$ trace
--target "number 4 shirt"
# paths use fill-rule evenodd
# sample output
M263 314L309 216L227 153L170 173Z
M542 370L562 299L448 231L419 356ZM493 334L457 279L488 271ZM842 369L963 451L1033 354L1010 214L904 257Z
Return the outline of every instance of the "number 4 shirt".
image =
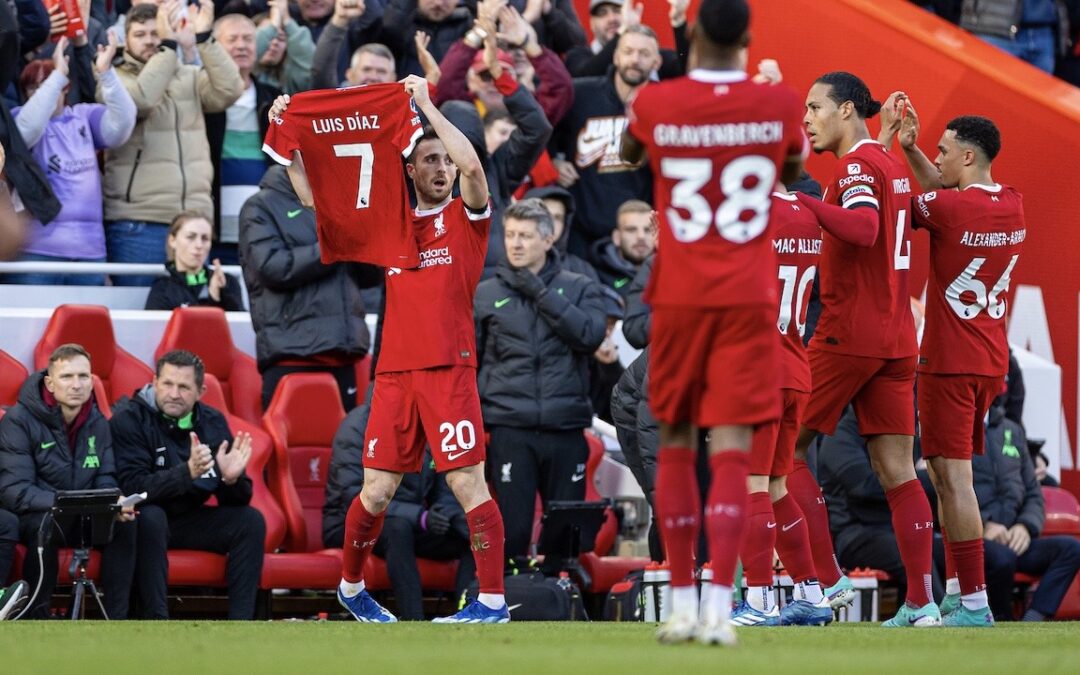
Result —
M262 149L282 165L290 166L294 151L300 149L314 201L322 262L355 261L408 269L420 265L401 157L408 157L423 131L421 119L409 96L398 82L340 89L305 92L292 97L287 111L269 127Z
M1008 372L1008 346L1005 318L1010 282L1026 232L1021 195L1009 186L975 184L961 191L941 190L920 195L913 200L914 226L930 232L930 274L927 292L925 323L919 370L926 373L1002 376Z

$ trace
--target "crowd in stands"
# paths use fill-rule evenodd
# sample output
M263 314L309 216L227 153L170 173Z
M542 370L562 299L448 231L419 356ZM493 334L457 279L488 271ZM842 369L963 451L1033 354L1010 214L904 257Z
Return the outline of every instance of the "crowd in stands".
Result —
M383 270L363 263L322 263L314 213L297 195L286 171L261 152L274 98L313 89L392 82L411 73L428 79L441 110L470 140L484 165L494 212L484 277L476 294L479 391L490 438L489 473L505 520L507 556L528 557L537 492L543 500L584 498L587 448L583 435L594 414L615 422L624 458L651 504L655 489L657 430L645 397L650 316L641 296L652 268L656 231L650 169L620 158L626 101L645 83L686 72L688 0L670 0L669 25L648 27L634 1L590 0L588 17L578 17L571 0L211 0L137 3L77 0L86 29L67 36L69 17L34 0L0 2L0 252L24 261L132 262L164 265L161 277L113 276L108 284L149 286L146 309L206 306L251 313L265 409L284 376L321 371L333 375L347 416L334 441L322 526L325 546L342 546L345 512L363 483L364 358L378 356L380 334L371 335L364 317L381 311ZM154 380L121 402L106 421L93 395L90 354L75 344L54 351L45 370L32 374L0 424L0 548L0 585L9 578L15 542L32 546L56 490L101 486L154 494L136 518L125 510L103 555L101 583L110 617L166 618L167 549L182 548L226 553L230 618L252 618L262 563L263 517L251 504L250 436L232 433L221 412L201 402L205 371L198 355L172 350L157 360ZM995 615L1007 619L1014 570L1044 576L1026 619L1052 617L1080 564L1080 542L1040 536L1042 497L1012 399L1004 397L989 419L987 456L976 458L976 487L987 526L987 562ZM473 573L465 514L429 461L421 474L407 476L390 507L374 553L386 559L401 618L423 618L417 557L459 561L457 587L464 590ZM888 509L851 416L834 436L823 441L814 467L827 495L839 560L846 567L871 566L903 579ZM973 2L956 0L918 3L1047 71L1080 84L1080 0ZM45 616L56 575L56 536L41 564L27 555L22 578L45 581L29 616ZM7 276L4 284L107 284L103 276L35 273ZM629 345L645 350L624 372L611 333L619 320ZM245 308L239 280L223 272L228 264L241 264L249 303ZM658 31L671 32L675 50L660 49ZM649 554L664 557L653 526ZM936 594L951 593L941 569Z

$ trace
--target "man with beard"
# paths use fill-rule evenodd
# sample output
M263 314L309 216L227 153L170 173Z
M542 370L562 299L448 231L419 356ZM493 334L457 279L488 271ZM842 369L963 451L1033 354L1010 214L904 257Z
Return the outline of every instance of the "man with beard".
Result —
M590 249L590 260L599 275L601 282L625 298L629 290L629 285L646 259L652 254L656 246L656 230L652 206L640 200L635 199L624 202L619 208L616 217L616 226L612 231L610 237L596 241Z
M659 44L655 33L648 26L638 25L626 30L619 39L613 62L615 70L608 76L575 79L574 105L556 130L553 152L554 162L559 174L558 184L569 189L578 206L576 226L570 233L569 252L584 256L593 242L610 235L618 207L629 199L652 202L652 175L646 164L625 162L620 156L623 132L627 125L626 104L660 64Z
M161 6L143 4L134 6L127 15L124 60L115 70L135 102L139 117L128 143L106 152L103 186L108 261L112 262L164 263L168 224L179 210L194 210L209 215L214 211L211 187L213 168L203 114L224 111L240 97L245 87L236 64L211 34L215 9L211 0L204 0L190 10L190 21L181 18L178 0L171 0ZM178 51L198 51L203 66L181 65ZM116 278L113 284L148 285L152 277L125 277Z

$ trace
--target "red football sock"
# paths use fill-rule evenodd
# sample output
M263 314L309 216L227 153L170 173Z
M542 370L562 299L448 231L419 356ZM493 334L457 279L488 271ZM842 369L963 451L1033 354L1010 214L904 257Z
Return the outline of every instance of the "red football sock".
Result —
M777 539L777 520L774 516L768 492L753 492L748 497L749 507L746 523L746 533L741 550L741 557L747 585L759 587L773 585L773 574L772 561Z
M749 497L747 493L746 484L749 473L748 454L738 450L722 450L710 457L711 483L705 513L705 524L714 584L730 587L734 585L734 572L746 530ZM771 563L772 549L767 553ZM762 585L771 585L771 573L768 583Z
M476 566L480 593L504 594L504 550L505 536L502 516L494 499L490 499L466 513L470 536L470 541Z
M818 579L824 587L832 586L838 582L843 573L837 561L829 524L828 510L819 486L804 460L795 459L793 472L787 476L787 488L805 517L810 544Z
M662 539L671 573L671 586L676 587L686 587L694 583L694 553L699 535L701 507L696 474L695 451L687 448L664 447L659 450L655 498L657 515ZM742 489L745 495L745 483Z
M793 496L789 493L772 505L777 525L776 536L776 548L782 563L794 582L798 583L818 579L812 553L806 519Z
M362 581L364 563L370 554L381 532L385 516L385 511L376 515L371 514L364 506L358 495L350 505L346 515L343 548L343 567L342 576L347 582L356 583Z
M928 500L920 482L915 478L885 492L892 514L892 523L907 578L907 601L911 606L920 607L932 601L932 535L933 519Z
M957 578L957 566L955 560L955 552L952 544L948 538L947 533L943 528L941 533L943 541L945 554L945 579L948 580L953 578Z
M984 547L982 538L952 543L951 546L962 595L967 595L986 590L984 562Z

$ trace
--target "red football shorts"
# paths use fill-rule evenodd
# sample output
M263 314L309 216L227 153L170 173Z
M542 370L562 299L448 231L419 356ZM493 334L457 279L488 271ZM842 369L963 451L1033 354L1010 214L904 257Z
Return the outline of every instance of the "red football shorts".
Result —
M764 306L739 306L717 309L670 307L653 308L649 364L649 402L656 418L668 424L691 423L701 428L728 425L754 425L778 419L780 415L779 365L780 361L780 344L776 337L775 308Z
M807 351L811 369L813 390L805 413L804 426L827 435L833 434L844 409L849 403L853 404L861 435L865 437L884 434L908 435L913 437L915 430L914 407L914 388L917 357L886 359L850 355L821 350L810 347Z
M984 455L984 418L992 402L1002 390L1004 380L1003 376L945 375L919 373L917 390L922 453L923 457L941 456L950 459L970 460L973 454Z
M794 451L801 423L810 394L790 389L782 389L783 410L781 419L759 425L755 428L750 453L750 471L751 475L786 476L793 471Z
M436 468L440 472L475 465L484 461L486 456L485 440L475 368L468 366L450 366L437 368L377 374L372 396L370 416L366 430L363 460L364 467L402 473L418 472L422 466L425 440L431 448Z

